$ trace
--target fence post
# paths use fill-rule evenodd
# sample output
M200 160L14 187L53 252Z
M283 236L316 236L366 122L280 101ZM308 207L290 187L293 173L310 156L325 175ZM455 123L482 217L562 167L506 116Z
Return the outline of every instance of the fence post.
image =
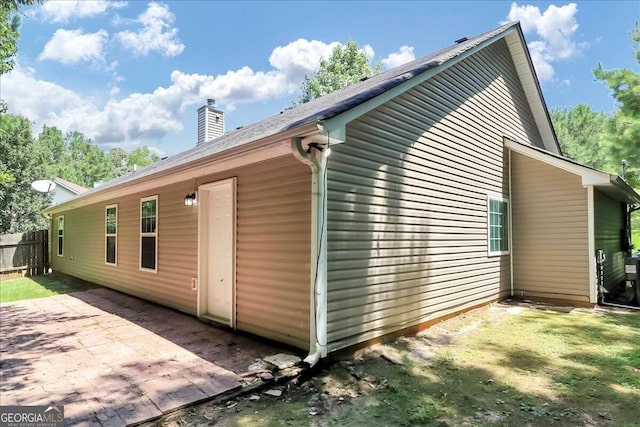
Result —
M44 229L42 232L42 238L43 246L42 244L43 264L43 274L48 273L50 268L49 249L49 236L48 229Z
M38 275L48 271L49 258L48 253L48 230L38 230L24 233L20 233L5 235L0 235L0 276L7 274L11 277L13 276L32 275Z

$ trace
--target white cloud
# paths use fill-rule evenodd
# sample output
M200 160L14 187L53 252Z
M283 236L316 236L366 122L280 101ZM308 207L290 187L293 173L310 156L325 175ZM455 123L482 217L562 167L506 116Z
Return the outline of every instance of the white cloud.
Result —
M415 60L414 47L403 45L397 51L390 54L385 58L381 61L383 66L387 69L390 69L409 62Z
M105 13L109 8L118 9L126 6L128 2L122 1L94 0L90 1L84 0L66 0L62 1L50 0L45 2L30 15L37 16L46 21L58 23L63 23L67 22L72 18L85 18Z
M92 101L82 98L74 92L57 84L37 79L33 68L21 66L17 63L13 71L3 76L3 97L8 104L10 112L23 115L36 123L38 127L45 123L53 125L57 123L60 113L68 114L68 109L74 107L83 109L90 107Z
M58 61L64 64L72 64L81 61L90 61L95 63L104 61L104 46L108 39L108 33L102 29L94 33L84 33L82 29L72 30L58 29L47 43L39 56L39 60L51 60Z
M43 123L58 127L64 131L79 130L100 145L130 147L139 144L156 144L168 135L182 131L185 115L194 114L195 108L207 98L214 97L221 108L231 112L240 104L281 98L293 95L298 89L305 75L317 71L321 57L329 55L338 42L326 43L315 40L298 39L286 45L274 48L269 58L270 67L265 70L255 70L247 66L216 75L190 74L177 70L171 72L169 85L159 87L148 93L122 94L118 85L125 79L115 69L117 62L110 64L112 75L110 81L105 84L103 99L97 99L82 95L56 84L36 78L35 70L17 65L13 71L3 77L3 95L12 113L20 113L34 121L39 128Z
M158 52L165 56L173 57L182 53L186 46L177 38L178 29L172 26L175 20L175 16L169 9L167 5L160 3L153 2L149 3L146 11L139 16L136 22L143 26L136 31L125 30L116 34L116 39L126 48L132 51L135 55L142 56L146 55L152 52Z
M307 40L301 38L292 42L285 46L278 46L272 52L269 58L269 62L275 69L284 74L286 80L297 86L303 80L305 75L310 75L318 71L319 67L320 59L329 57L335 47L342 44L334 42L328 44L317 40Z
M359 50L361 51L365 54L366 58L370 61L375 57L375 52L372 46L368 44L366 44Z
M542 41L529 42L529 50L532 61L535 67L537 76L540 81L549 81L553 79L555 72L553 67L545 54L547 49L546 44Z
M108 85L110 89L109 90L109 94L111 98L112 98L119 94L120 92L120 87L117 85L125 80L120 74L118 74L115 70L112 75L112 77L111 81ZM111 64L114 70L117 66L117 61L115 61Z
M578 9L576 4L572 3L559 7L551 5L542 13L537 6L529 5L519 5L514 2L511 6L506 22L519 20L524 33L535 32L540 39L529 43L532 60L539 78L543 81L553 80L555 72L552 63L572 57L579 53L580 46L573 38L578 27L576 16Z

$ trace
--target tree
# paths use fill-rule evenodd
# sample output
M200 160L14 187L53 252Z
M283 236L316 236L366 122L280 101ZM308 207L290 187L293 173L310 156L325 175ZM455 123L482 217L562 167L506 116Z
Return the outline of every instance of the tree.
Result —
M35 146L38 162L43 165L44 174L43 178L50 178L58 177L90 188L97 182L107 181L132 172L135 165L142 167L160 159L146 146L139 147L128 153L120 148L113 148L107 153L80 132L74 131L63 135L58 128L45 125L38 136Z
M44 178L51 179L55 177L59 177L73 182L73 178L76 176L72 166L68 160L69 155L67 143L60 130L54 127L44 125L42 130L37 139L36 150L38 157L38 161L43 165L45 172Z
M550 114L563 154L572 159L596 168L604 168L608 163L603 153L603 133L608 117L605 113L597 112L584 104L580 104L573 108L558 108L551 110Z
M94 183L111 179L113 175L112 161L106 153L81 133L77 131L69 132L64 136L59 129L45 125L38 137L34 148L39 162L43 168L44 174L43 178L50 178L59 177L86 187L92 187Z
M301 87L302 93L296 104L302 104L358 82L364 78L381 73L381 67L379 63L372 67L364 51L360 50L356 42L350 39L345 46L338 45L334 48L330 57L328 60L323 58L320 63L320 69L312 77L306 76Z
M608 142L609 169L614 170L619 170L621 160L626 160L628 164L626 178L629 184L640 190L640 74L629 69L620 69L606 70L601 63L594 71L595 77L605 83L612 90L612 95L618 104L619 108L607 122L605 138ZM640 29L637 24L632 34L637 62L640 64Z
M109 151L108 156L112 165L112 171L113 179L131 172L132 168L129 168L128 163L128 153L121 148L113 148Z
M13 69L14 65L14 59L17 54L20 22L19 10L21 6L33 5L37 0L2 0L0 3L0 75L7 73ZM39 0L40 4L43 1Z
M5 114L0 116L0 174L3 178L0 184L0 234L22 232L47 227L46 221L40 216L39 212L51 203L48 197L31 189L30 183L43 177L44 171L41 163L39 163L34 140L31 133L31 123L26 118Z
M135 168L144 167L160 159L157 155L150 150L147 146L140 146L128 153L121 148L114 148L109 151L108 156L110 158L113 168L113 178L115 178L133 172Z
M160 160L159 156L151 151L148 146L141 146L133 150L128 154L127 163L132 169L134 165L138 167L143 167Z
M103 182L111 179L113 174L113 169L109 158L106 153L92 142L91 139L85 137L81 132L75 131L68 132L65 138L68 145L70 159L70 163L72 167L73 177L70 181L86 187L92 187L97 182Z
M0 0L0 76L11 71L14 67L15 63L15 59L18 49L18 44L20 21L19 10L20 6L31 5L37 2L42 4L42 0ZM4 114L7 110L7 104L0 98L0 114ZM0 182L6 178L0 177Z

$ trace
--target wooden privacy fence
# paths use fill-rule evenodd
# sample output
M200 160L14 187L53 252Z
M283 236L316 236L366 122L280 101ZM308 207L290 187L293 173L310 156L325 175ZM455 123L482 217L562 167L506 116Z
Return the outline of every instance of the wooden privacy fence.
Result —
M9 277L27 275L31 276L36 275L43 274L49 266L48 245L48 230L39 230L30 232L4 235L0 235L0 277L5 278Z

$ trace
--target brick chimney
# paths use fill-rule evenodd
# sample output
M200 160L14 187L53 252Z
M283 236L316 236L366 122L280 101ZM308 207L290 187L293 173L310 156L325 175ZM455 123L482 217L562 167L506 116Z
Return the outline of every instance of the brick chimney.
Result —
M225 131L224 126L224 113L215 107L215 99L209 98L206 105L201 106L197 111L198 115L198 128L197 145L200 145L211 140L223 135Z

